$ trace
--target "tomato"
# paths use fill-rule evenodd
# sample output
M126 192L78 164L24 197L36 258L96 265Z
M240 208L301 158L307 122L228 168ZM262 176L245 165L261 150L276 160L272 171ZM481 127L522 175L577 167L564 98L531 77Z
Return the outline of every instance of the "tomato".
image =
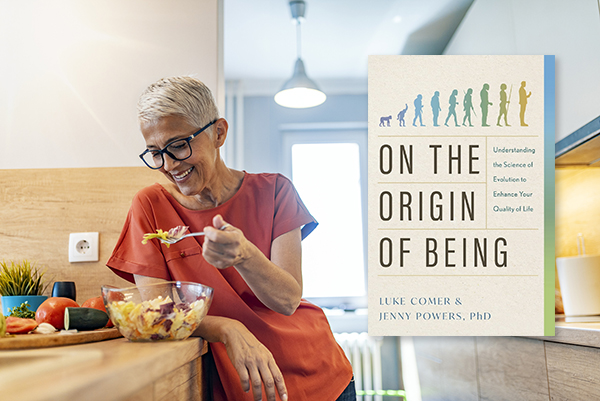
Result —
M40 324L45 322L50 324L59 330L64 329L64 312L66 307L80 307L73 299L62 297L50 297L39 306L36 312L36 322Z
M84 307L92 308L104 311L104 312L108 313L106 310L103 299L100 295L99 297L97 297L91 298L85 301L81 306ZM113 323L109 320L106 326L107 327L114 327Z
M102 297L98 296L98 297L91 298L85 301L81 306L91 308L103 310L105 311L105 308L104 303Z
M12 334L25 334L35 329L39 324L33 319L13 317L8 316L10 317L6 317L6 332Z

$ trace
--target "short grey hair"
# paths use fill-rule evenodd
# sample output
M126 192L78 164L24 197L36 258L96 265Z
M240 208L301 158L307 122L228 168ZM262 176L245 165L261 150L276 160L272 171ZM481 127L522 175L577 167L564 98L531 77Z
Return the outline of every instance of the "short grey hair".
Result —
M138 102L138 118L140 122L156 123L159 119L169 116L179 116L185 118L190 125L200 128L213 121L219 119L219 112L210 89L201 81L190 76L179 76L163 78L152 84L142 93Z

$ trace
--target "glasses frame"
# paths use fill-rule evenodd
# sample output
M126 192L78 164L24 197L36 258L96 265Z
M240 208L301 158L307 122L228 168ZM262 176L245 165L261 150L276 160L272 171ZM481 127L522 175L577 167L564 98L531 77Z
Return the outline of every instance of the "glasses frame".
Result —
M178 161L183 161L191 157L193 152L190 142L193 139L212 125L218 121L214 120L192 134L186 138L182 138L176 139L166 144L164 148L159 150L151 150L147 149L139 155L139 156L147 167L154 170L158 170L164 166L164 154L166 154L172 159ZM181 140L185 140L190 150L190 154L184 158L177 158L170 152L166 149L174 143ZM145 154L149 153L160 154L162 163L158 167L149 165L144 158Z

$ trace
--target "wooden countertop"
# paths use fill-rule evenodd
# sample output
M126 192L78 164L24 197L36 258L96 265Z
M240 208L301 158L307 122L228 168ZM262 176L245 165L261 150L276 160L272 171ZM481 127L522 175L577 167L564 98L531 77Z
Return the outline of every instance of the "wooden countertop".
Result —
M530 336L527 338L533 338L553 342L600 348L600 322L579 322L575 323L559 322L555 322L555 328L556 326L555 336L540 336L538 337Z
M101 401L122 400L164 377L175 370L195 360L208 351L206 341L199 338L192 338L182 341L175 341L144 343L135 343L122 338L110 340L92 343L51 348L9 351L0 351L0 398L24 401L75 400Z

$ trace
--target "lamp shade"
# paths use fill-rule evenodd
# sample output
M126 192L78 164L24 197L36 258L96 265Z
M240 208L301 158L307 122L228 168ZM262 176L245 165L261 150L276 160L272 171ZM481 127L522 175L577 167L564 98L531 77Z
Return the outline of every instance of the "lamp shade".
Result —
M316 106L321 104L326 100L326 96L310 78L306 74L304 64L301 58L298 58L295 63L293 76L285 83L280 91L275 95L274 99L276 103L282 106L292 108L307 108Z

